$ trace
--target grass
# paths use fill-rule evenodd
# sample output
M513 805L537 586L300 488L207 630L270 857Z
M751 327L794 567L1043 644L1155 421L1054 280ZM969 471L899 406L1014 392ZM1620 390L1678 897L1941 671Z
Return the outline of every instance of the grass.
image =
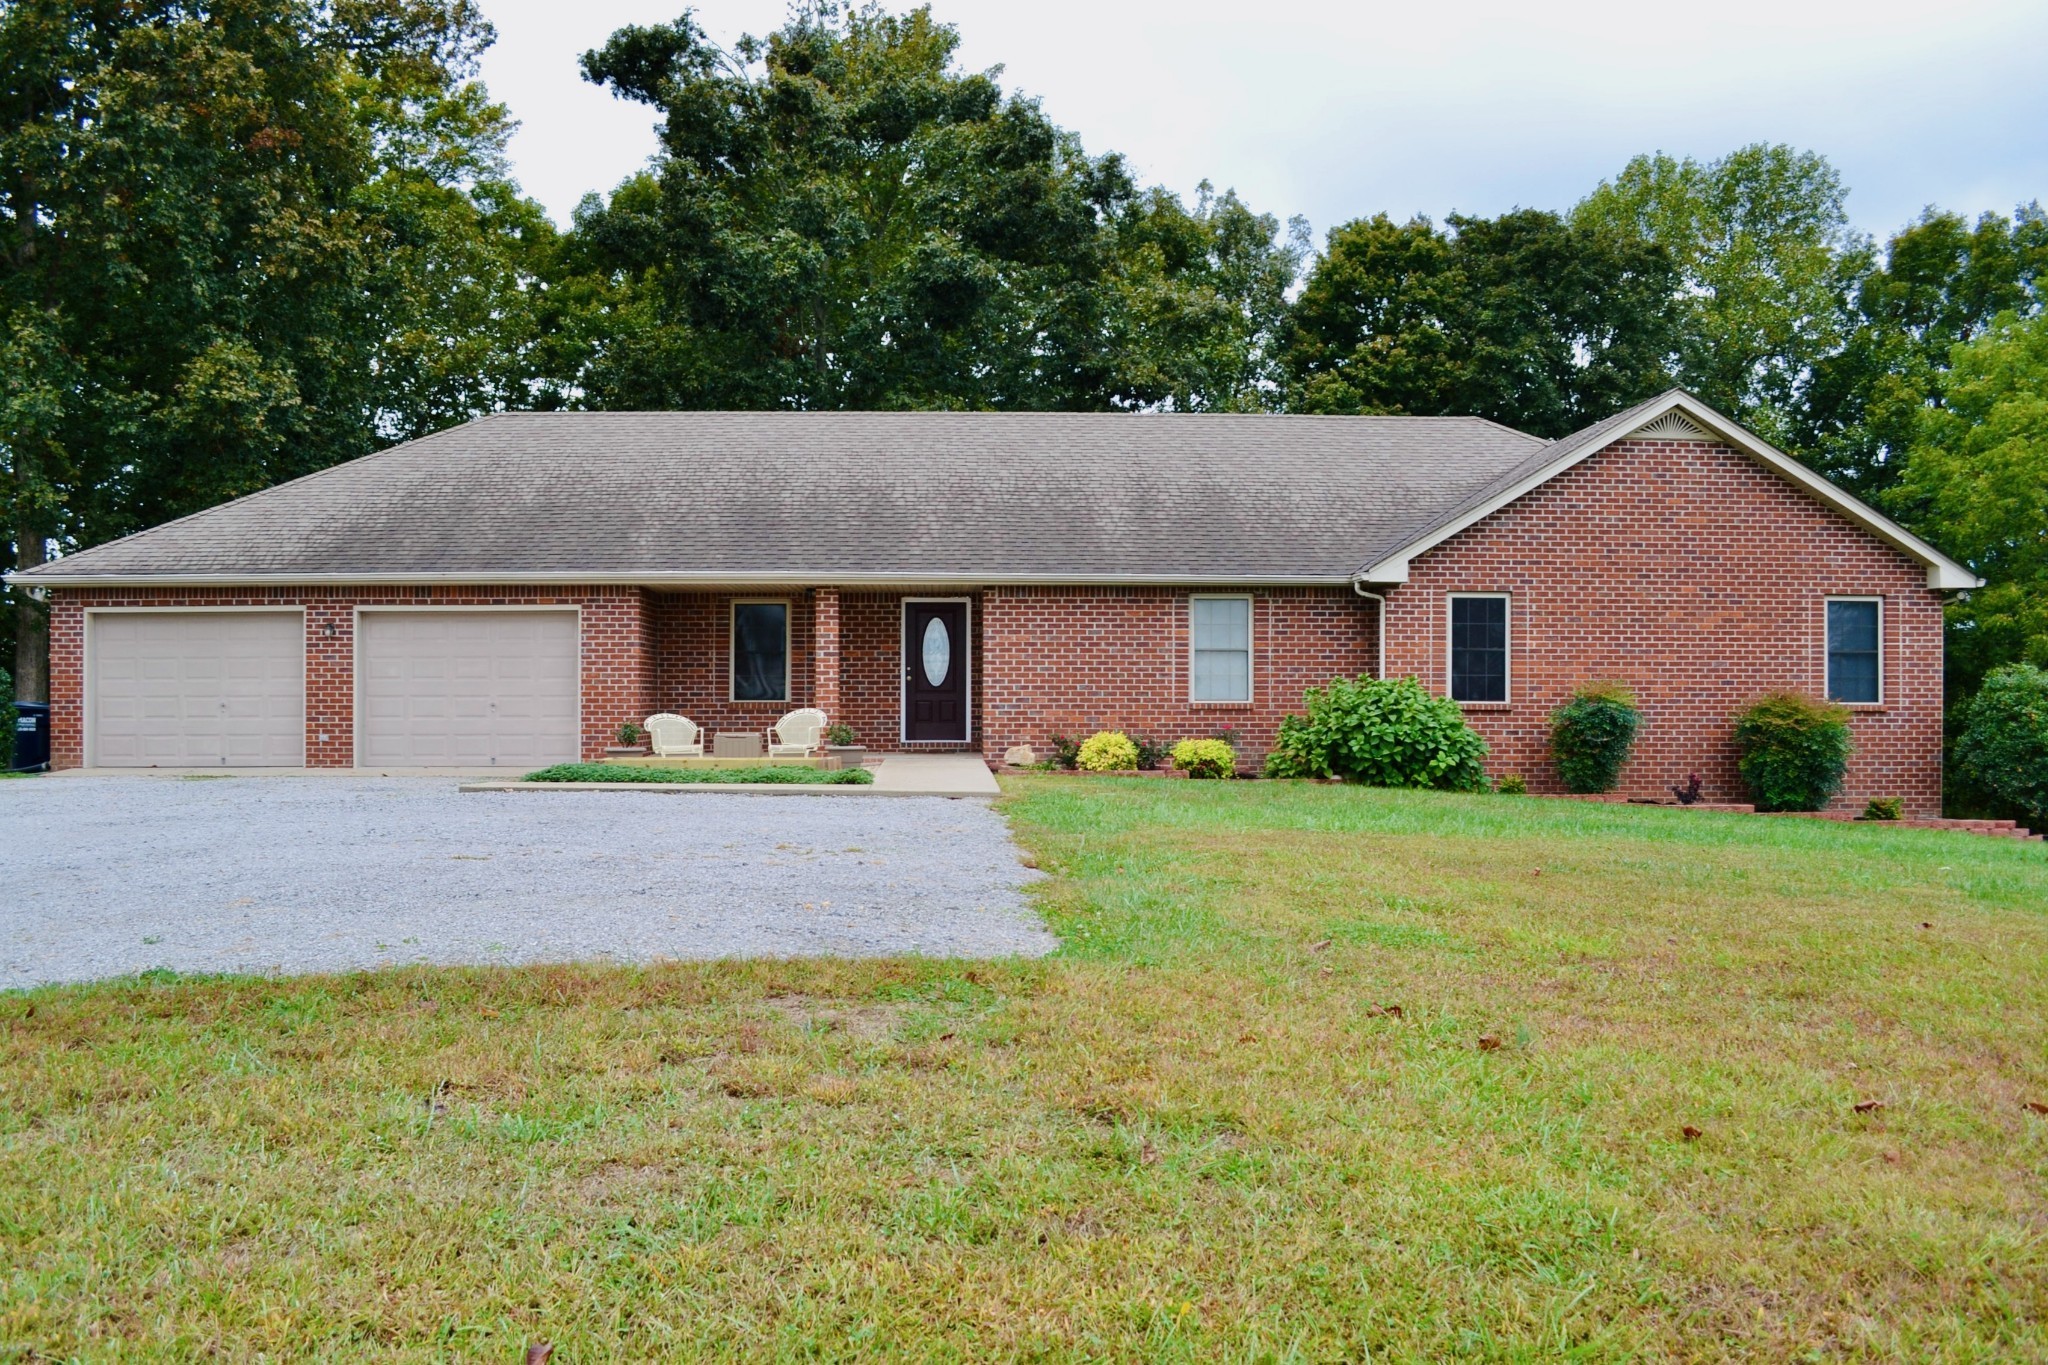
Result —
M865 768L830 770L798 766L772 766L716 768L649 767L620 764L575 763L555 765L526 775L522 781L540 783L578 782L688 784L695 783L822 785L871 785L875 776Z
M2048 1358L2048 1121L2024 1106L2048 1100L2048 856L2041 847L1941 833L1624 807L1314 786L1015 778L1005 808L1047 880L1041 904L1067 946L1044 962L773 962L389 973L285 982L157 978L0 996L0 1357L310 1356L514 1359L529 1341L553 1341L557 1358L1355 1360L1675 1358L2008 1360Z

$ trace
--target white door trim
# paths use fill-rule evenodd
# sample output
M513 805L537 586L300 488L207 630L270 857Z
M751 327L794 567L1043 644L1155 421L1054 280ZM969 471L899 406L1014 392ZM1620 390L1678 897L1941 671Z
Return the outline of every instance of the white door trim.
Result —
M932 596L904 596L899 603L899 638L897 656L899 691L899 744L947 744L974 743L976 736L976 718L974 702L973 599L967 596L936 597ZM916 603L958 603L964 606L961 651L965 661L966 717L965 734L960 740L927 740L913 741L908 738L909 629L908 624L909 608Z
M275 605L173 606L92 606L83 609L81 636L81 763L88 768L95 766L95 709L93 651L93 618L104 615L295 614L300 618L300 651L301 669L300 709L301 715L300 766L305 766L306 750L304 734L307 722L307 668L305 642L306 607L302 604Z

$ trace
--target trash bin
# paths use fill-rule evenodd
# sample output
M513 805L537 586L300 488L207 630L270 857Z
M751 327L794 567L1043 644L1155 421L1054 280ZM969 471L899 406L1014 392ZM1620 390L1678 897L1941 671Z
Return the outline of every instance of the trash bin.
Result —
M47 703L16 702L17 717L12 749L12 766L18 770L36 770L48 767L50 759L50 707Z

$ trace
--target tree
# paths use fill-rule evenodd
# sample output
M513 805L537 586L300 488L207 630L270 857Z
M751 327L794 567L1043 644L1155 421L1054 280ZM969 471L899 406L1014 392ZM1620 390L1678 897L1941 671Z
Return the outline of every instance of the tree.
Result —
M1663 154L1638 157L1574 208L1571 221L1580 228L1645 240L1664 249L1679 274L1678 381L1775 441L1788 440L1810 371L1842 344L1842 301L1867 266L1869 249L1848 227L1841 178L1823 156L1781 145L1753 144L1711 161L1677 160Z
M465 78L491 32L468 0L19 0L0 12L0 270L0 462L13 563L32 568L56 546L90 545L367 451L507 398L502 375L515 263L534 224L501 177L505 114ZM40 612L16 595L16 671L24 696L44 689ZM450 376L485 375L468 388Z
M1270 221L1204 191L1193 212L1162 191L1140 196L1119 157L1091 158L1032 101L1004 94L991 73L956 68L957 33L921 8L902 15L817 3L800 6L778 32L721 49L687 15L669 24L621 29L583 61L587 77L662 112L659 164L579 209L560 284L574 391L595 407L1095 409L1163 404L1187 407L1256 406L1269 386L1266 334L1299 262Z
M1992 668L2019 660L2048 667L2048 313L2025 317L2005 313L1982 334L1951 349L1949 370L1938 379L1942 405L1924 410L1898 486L1886 500L1893 511L1986 579L1988 586L1961 595L1948 607L1951 696L1968 695Z
M1517 210L1492 220L1452 215L1445 233L1422 217L1398 225L1383 214L1334 228L1292 311L1284 355L1290 409L1311 412L1481 415L1546 437L1566 434L1668 385L1675 277L1662 251L1630 235L1577 227L1552 212Z
M2001 312L2038 312L2048 285L2048 219L2037 204L2022 205L2012 218L1986 212L1972 225L1960 215L1931 209L1888 241L1883 263L1860 279L1847 305L1841 350L1816 361L1805 401L1794 425L1793 447L1829 477L1869 499L1895 485L1925 409L1941 402L1941 384L1952 348L1977 336Z

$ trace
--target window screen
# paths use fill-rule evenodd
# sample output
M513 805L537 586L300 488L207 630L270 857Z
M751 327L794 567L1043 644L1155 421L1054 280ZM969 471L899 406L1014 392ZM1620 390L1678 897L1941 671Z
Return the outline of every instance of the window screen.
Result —
M1193 654L1191 697L1197 701L1229 701L1248 702L1250 698L1250 632L1251 602L1249 598L1197 598L1191 599Z
M1874 600L1831 600L1827 604L1827 694L1830 700L1849 703L1877 703L1880 699L1880 603Z
M775 603L738 603L733 606L731 645L733 699L741 701L783 701L787 699L787 604Z
M1451 697L1466 702L1504 702L1508 700L1508 599L1504 597L1455 597L1451 599Z

